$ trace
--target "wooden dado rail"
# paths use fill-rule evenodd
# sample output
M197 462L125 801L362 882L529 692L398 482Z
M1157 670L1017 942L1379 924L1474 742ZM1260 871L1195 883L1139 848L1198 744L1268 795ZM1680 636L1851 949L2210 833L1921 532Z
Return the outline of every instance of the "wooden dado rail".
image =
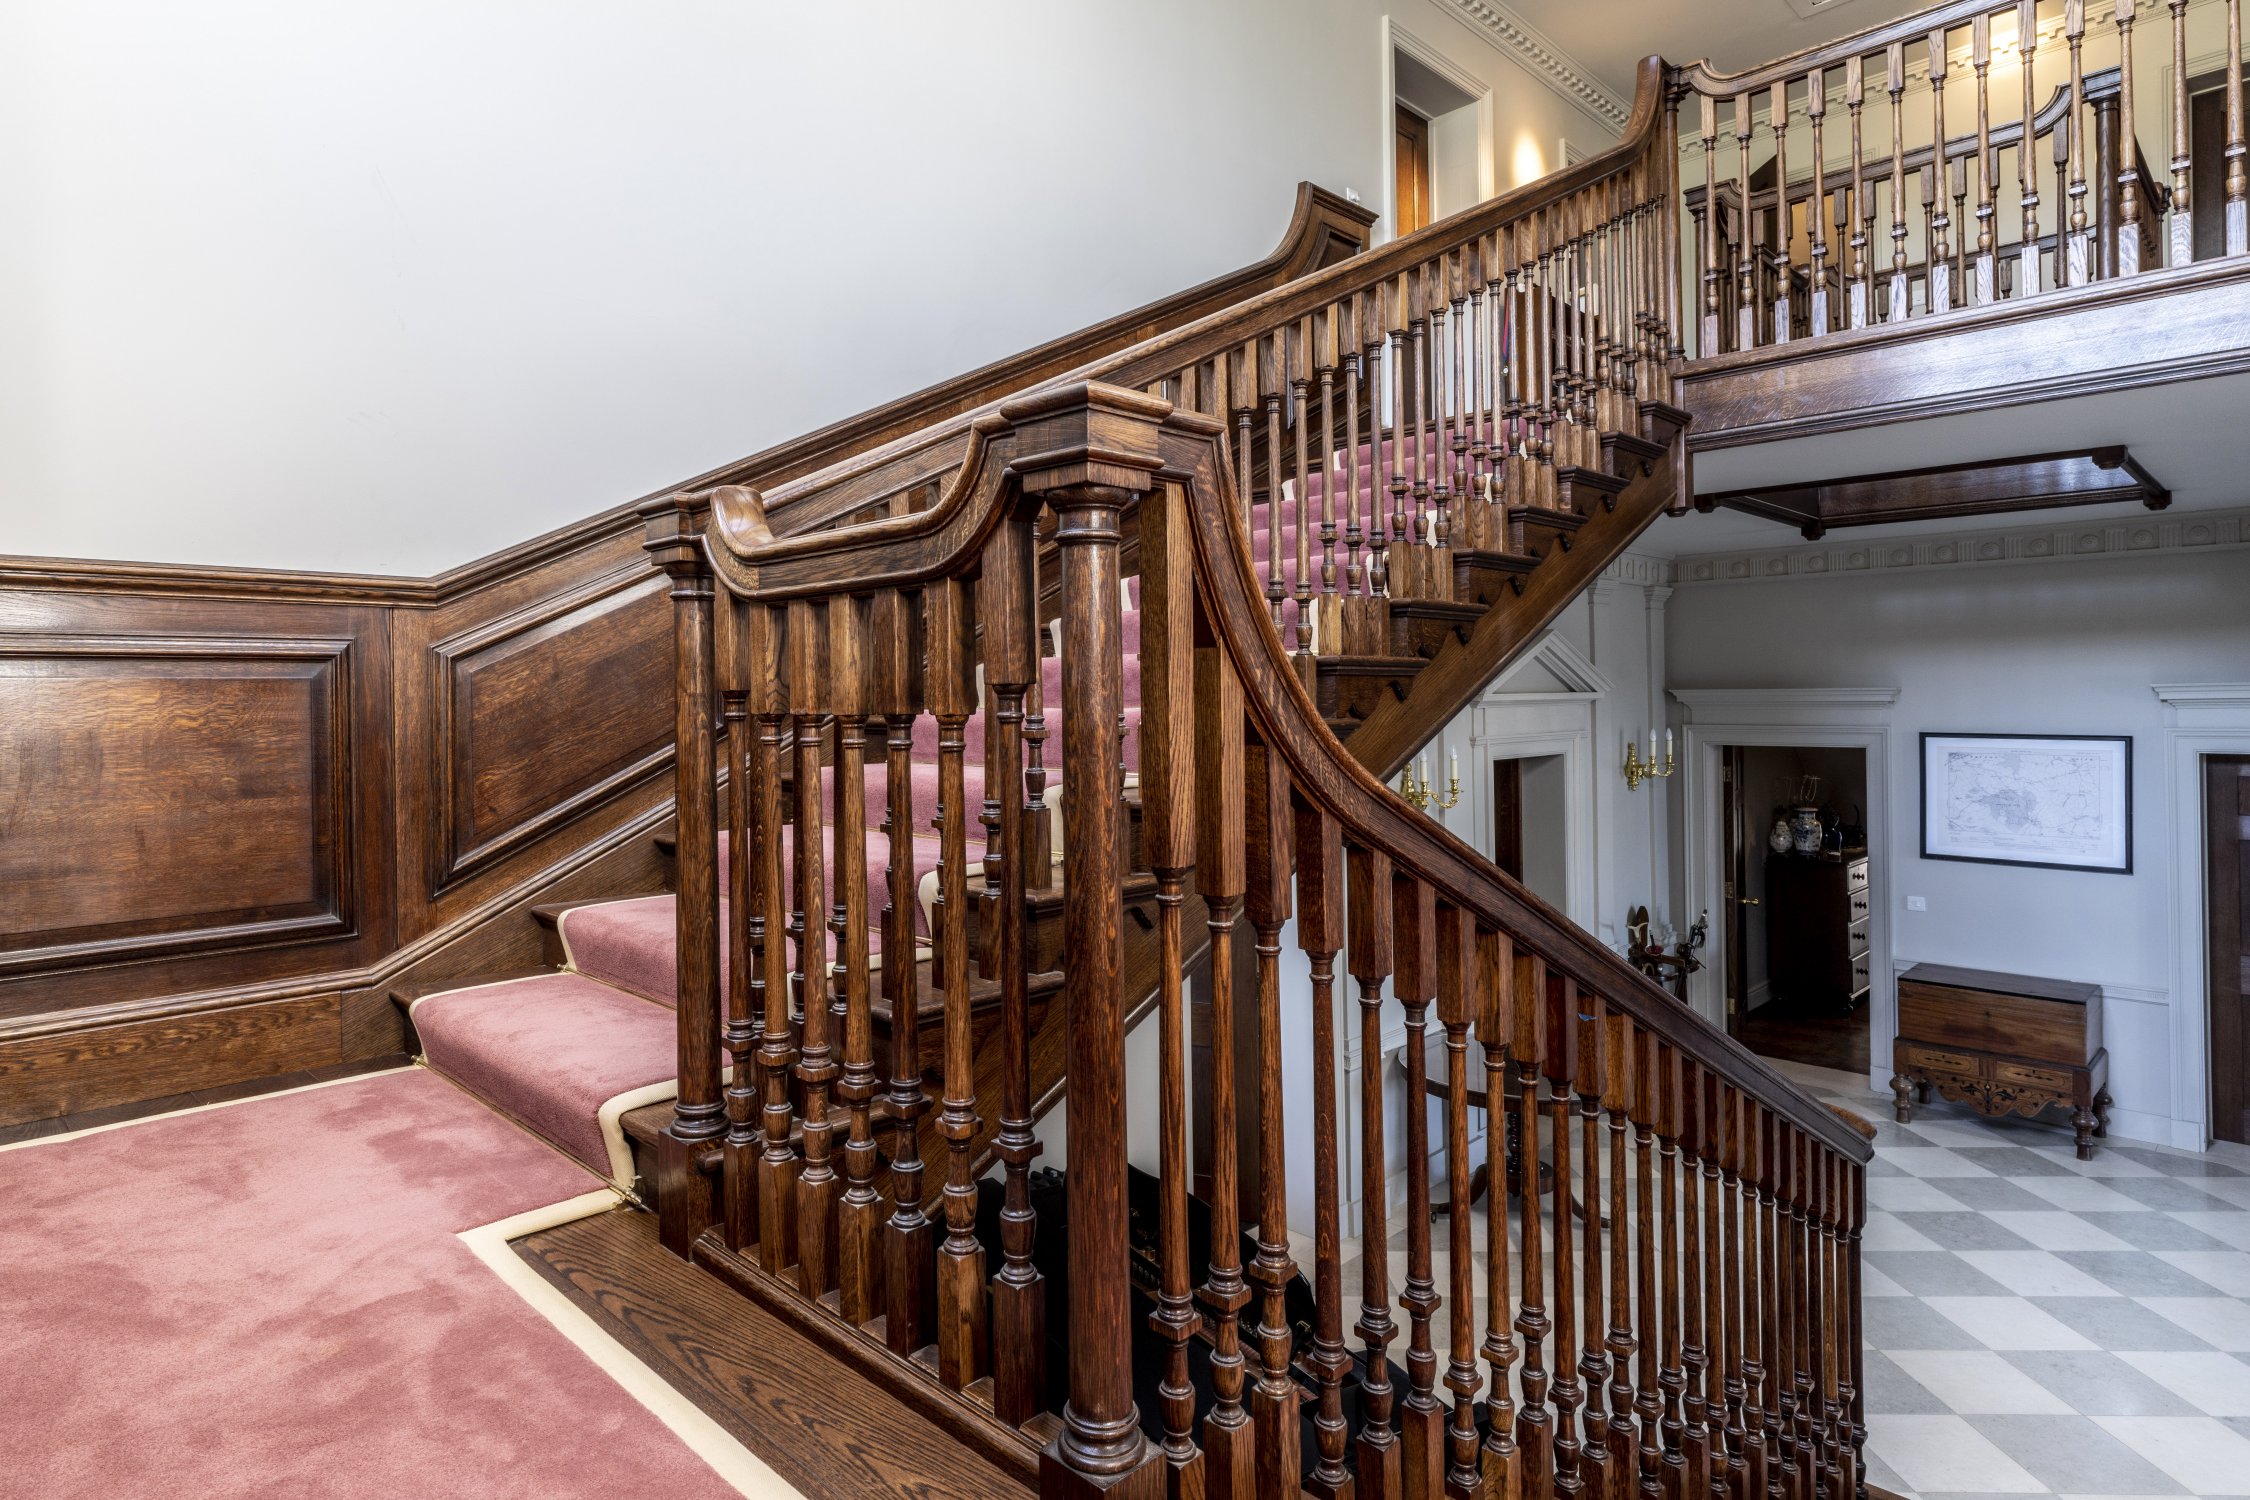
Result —
M1051 1495L1503 1494L1701 1488L1731 1473L1744 1493L1857 1494L1863 1138L1393 794L1341 749L1305 685L1306 629L1412 574L1411 554L1542 503L1665 377L1672 160L1652 61L1624 144L1554 179L1101 363L1110 384L1073 377L768 495L732 486L647 506L650 553L673 579L678 667L679 1099L660 1148L659 1209L668 1246L802 1300L839 1338L882 1349L895 1382L998 1440ZM1383 1071L1366 1070L1358 1114L1359 1223L1345 1225L1337 960L1342 956L1370 1058L1392 999L1404 1010L1411 1097L1419 1101L1433 1004L1454 1085L1445 1118L1454 1203L1468 1202L1470 1068L1521 1129L1519 1189L1493 1192L1481 1257L1466 1209L1453 1216L1443 1288L1436 1271L1426 1113L1407 1110L1404 1294L1394 1297ZM1024 893L1045 876L1048 773L1032 736L1050 566L1058 576L1060 765L1070 1141L1061 1222L1036 1207ZM1126 1069L1122 889L1136 856L1154 876L1161 949L1156 1070ZM940 1062L925 1076L911 964L869 960L915 949L911 834L927 808L936 832ZM1191 1265L1185 990L1200 978L1213 1006L1207 1256ZM1314 1125L1310 1336L1293 1331L1286 1119L1300 1090ZM1157 1234L1145 1259L1132 1246L1127 1108L1136 1090L1156 1102ZM1290 929L1310 960L1311 1087L1285 1073L1281 948ZM1319 432L1320 472L1378 464L1389 509L1312 509L1306 430ZM972 1071L972 980L996 981L1006 1066L988 1089ZM1255 1160L1239 1158L1234 1015L1256 1013ZM864 793L875 720L890 860L872 913ZM998 1243L980 1237L975 1141L997 1114ZM1139 678L1138 838L1121 791L1129 655ZM1354 429L1376 346L1392 430ZM776 538L767 513L780 499L837 527ZM1208 911L1210 968L1186 958L1189 891ZM721 721L729 781L723 925L716 780ZM1130 531L1139 587L1137 651L1121 629ZM992 901L972 940L971 821ZM983 818L966 791L971 722L982 732ZM915 796L918 738L934 718L932 792ZM936 1113L944 1161L925 1164L917 1122ZM1052 1287L1037 1248L1061 1240L1065 1285ZM1135 1406L1135 1367L1157 1377L1158 1411ZM1256 993L1236 993L1236 950L1248 938ZM1299 556L1283 590L1270 561L1285 537ZM874 1056L875 1007L889 1007L891 1056ZM1349 1254L1363 1266L1347 1345ZM1540 1157L1561 1186L1543 1202Z
M1744 73L1723 75L1702 64L1676 71L1672 109L1687 108L1701 147L1702 184L1683 195L1697 262L1687 270L1700 303L1691 353L1704 358L2073 288L2196 259L2197 218L2215 215L2227 256L2250 252L2250 177L2246 179L2239 0L2167 0L2169 28L2139 25L2159 8L2143 0L2110 0L2114 35L2090 35L2086 0L1959 0ZM2225 124L2223 199L2206 203L2191 143L2189 66L2216 35L2191 48L2191 23L2216 31L2224 7ZM2136 123L2135 70L2170 74L2169 181L2150 169ZM2089 75L2089 48L2110 65Z

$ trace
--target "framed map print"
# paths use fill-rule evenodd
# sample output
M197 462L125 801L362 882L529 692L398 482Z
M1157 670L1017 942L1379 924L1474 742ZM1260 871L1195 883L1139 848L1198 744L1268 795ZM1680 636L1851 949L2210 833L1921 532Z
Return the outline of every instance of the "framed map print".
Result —
M2131 798L2131 741L2130 737L1922 734L1922 857L1927 858L2128 874L2132 871Z

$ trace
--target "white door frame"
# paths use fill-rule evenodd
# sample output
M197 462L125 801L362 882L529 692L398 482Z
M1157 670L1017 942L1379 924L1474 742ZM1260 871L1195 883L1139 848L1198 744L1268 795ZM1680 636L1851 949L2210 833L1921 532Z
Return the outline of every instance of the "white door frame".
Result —
M1494 103L1492 86L1464 69L1439 48L1408 31L1387 14L1382 19L1380 58L1381 80L1380 159L1382 176L1381 223L1384 240L1397 239L1395 123L1397 104L1395 56L1402 51L1474 101L1477 110L1478 144L1477 182L1480 201L1494 196L1497 190L1494 145Z
M2171 849L2172 975L2171 991L2172 1143L2175 1148L2202 1151L2212 1143L2208 949L2204 923L2206 899L2202 760L2205 756L2250 754L2250 683L2153 686L2165 710L2164 750Z
M1887 1090L1891 1073L1891 1041L1896 1031L1890 900L1893 862L1902 855L1890 847L1892 770L1890 712L1899 690L1886 689L1673 689L1671 695L1685 710L1682 804L1683 814L1684 914L1712 912L1711 938L1702 970L1688 981L1689 1004L1714 1025L1723 1029L1727 931L1719 866L1723 856L1722 749L1731 746L1811 746L1861 749L1866 754L1867 818L1870 843L1870 1088Z

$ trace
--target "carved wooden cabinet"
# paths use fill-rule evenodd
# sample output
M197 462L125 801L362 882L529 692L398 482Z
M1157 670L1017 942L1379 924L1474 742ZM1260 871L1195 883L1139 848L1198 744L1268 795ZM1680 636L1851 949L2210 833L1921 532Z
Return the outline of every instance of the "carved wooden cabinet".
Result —
M1870 985L1869 930L1869 860L1862 854L1840 860L1774 853L1767 859L1765 892L1768 984L1778 998L1827 1004L1845 1012L1865 999Z
M1993 1117L2014 1113L2029 1117L2052 1105L2070 1109L2079 1160L2091 1159L2093 1141L2105 1137L2110 1097L2106 1088L2107 1061L2102 1032L2102 993L2098 985L1925 964L1908 969L1898 980L1899 1031L1895 1041L1893 1089L1896 1119L1909 1123L1916 1094L1925 1102L1931 1089Z

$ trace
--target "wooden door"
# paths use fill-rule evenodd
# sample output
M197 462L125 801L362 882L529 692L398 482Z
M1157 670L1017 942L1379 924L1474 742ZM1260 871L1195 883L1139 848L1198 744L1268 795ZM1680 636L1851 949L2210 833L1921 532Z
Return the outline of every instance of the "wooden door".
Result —
M1396 108L1395 148L1396 154L1394 214L1398 234L1402 236L1423 228L1431 219L1431 176L1429 122L1402 104Z
M2208 965L2214 1136L2221 1140L2250 1144L2250 755L2205 758Z
M2190 190L2194 253L2197 261L2221 257L2225 253L2224 230L2227 124L2225 73L2213 72L2190 80L2190 129L2191 171ZM2244 107L2250 110L2250 80L2243 84Z
M1495 819L1494 863L1517 881L1522 881L1524 866L1524 819L1522 766L1520 760L1496 759L1492 766Z
M1726 930L1724 1023L1729 1035L1735 1034L1745 1007L1746 906L1756 904L1756 898L1748 897L1751 832L1746 825L1748 814L1745 793L1746 754L1742 747L1721 748L1722 772L1723 901Z

